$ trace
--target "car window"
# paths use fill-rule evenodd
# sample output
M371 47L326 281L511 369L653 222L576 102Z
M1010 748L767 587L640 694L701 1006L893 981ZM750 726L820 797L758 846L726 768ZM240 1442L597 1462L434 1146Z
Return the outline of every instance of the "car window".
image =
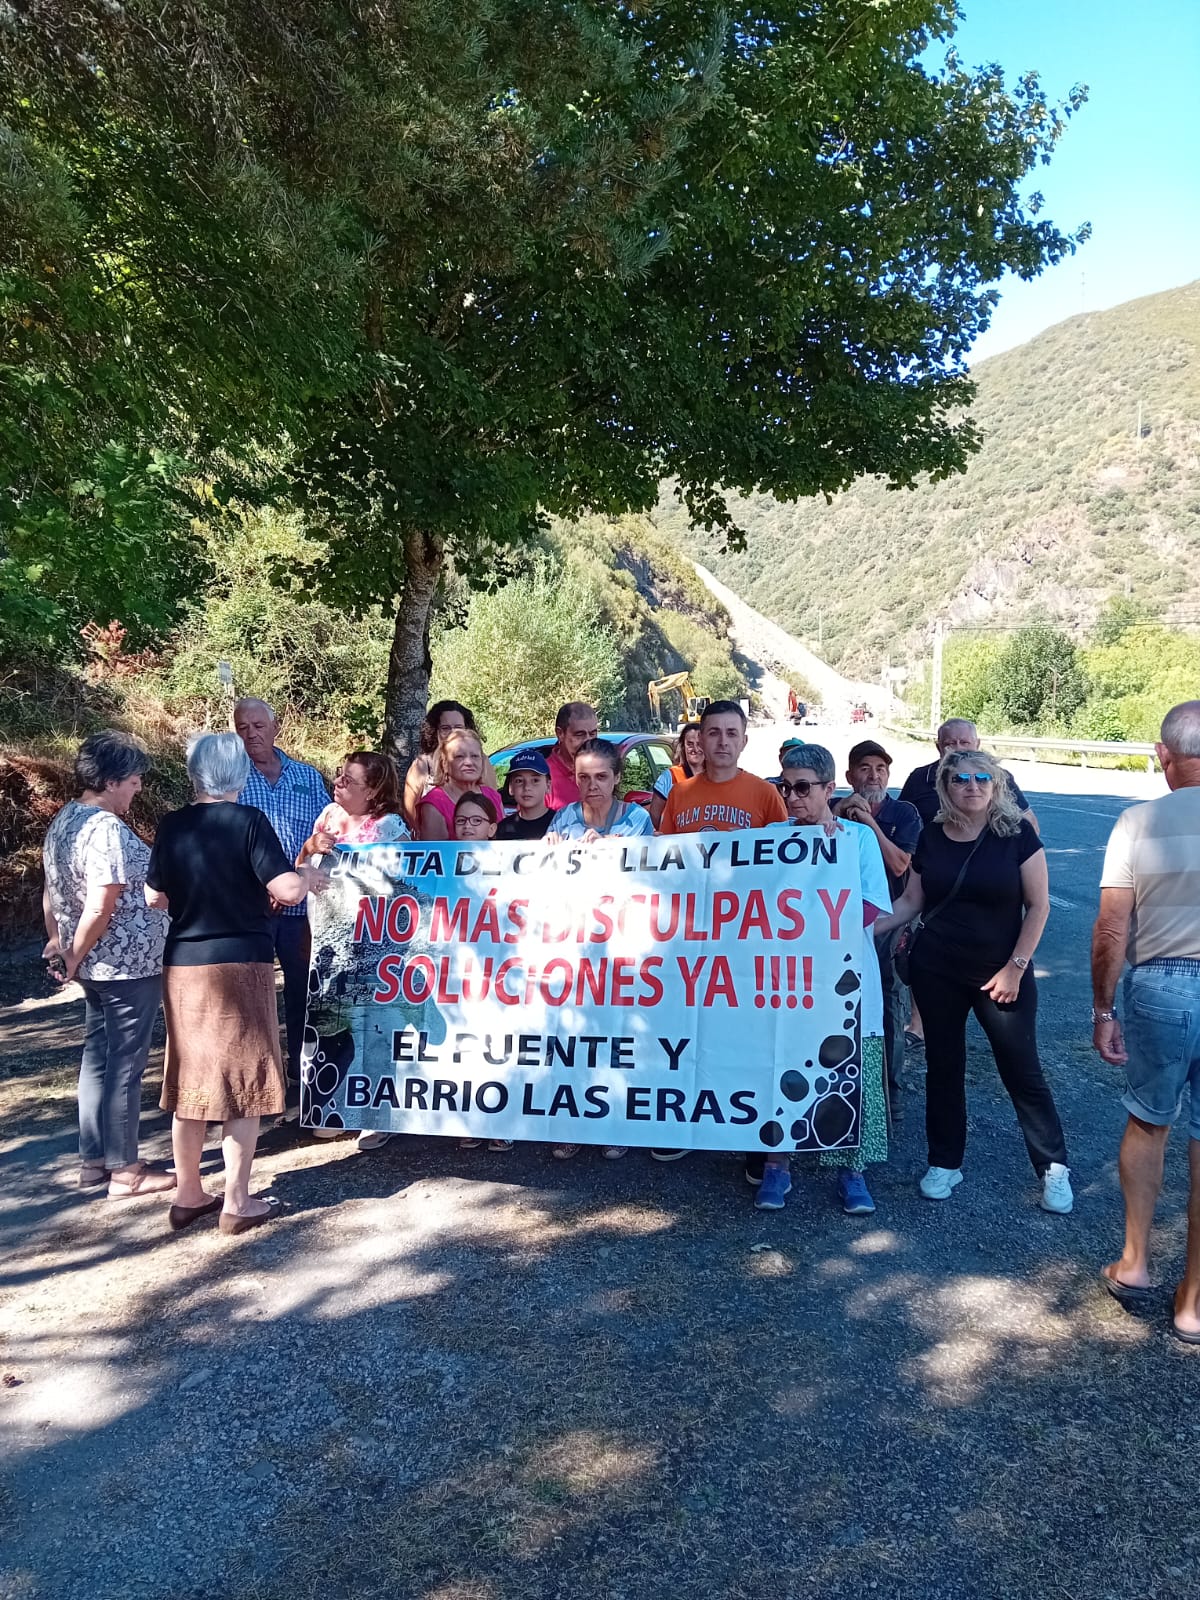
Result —
M657 740L640 747L646 751L653 766L656 777L672 765L672 747Z
M621 794L625 795L631 791L644 792L652 790L658 771L649 753L651 748L646 745L637 745L629 751L625 759L621 783Z

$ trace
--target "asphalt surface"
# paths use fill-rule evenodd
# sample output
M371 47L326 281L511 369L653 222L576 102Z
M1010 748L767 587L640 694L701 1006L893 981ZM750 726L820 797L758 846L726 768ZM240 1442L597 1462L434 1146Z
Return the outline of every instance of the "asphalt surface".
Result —
M798 1164L787 1210L757 1214L733 1155L557 1163L533 1145L505 1157L406 1139L366 1157L350 1141L313 1145L286 1131L266 1136L255 1178L282 1203L279 1221L237 1240L202 1226L172 1237L160 1201L114 1203L73 1190L71 1070L79 1045L79 1007L40 999L0 1014L0 1596L5 1600L260 1600L354 1596L410 1600L657 1600L664 1594L735 1600L876 1593L919 1600L1126 1600L1200 1595L1200 1526L1194 1513L1200 1355L1170 1339L1168 1290L1180 1268L1184 1221L1183 1146L1172 1149L1159 1227L1161 1296L1135 1316L1115 1306L1096 1279L1120 1241L1118 1077L1090 1052L1087 948L1103 842L1120 807L1156 788L1142 779L1015 769L1043 823L1055 905L1040 954L1043 1053L1068 1132L1078 1204L1069 1218L1044 1215L1008 1103L978 1039L970 1057L968 1180L944 1206L921 1201L921 1061L909 1059L905 1120L888 1166L872 1175L878 1214L851 1220L836 1209L828 1179ZM144 1129L150 1154L167 1149L148 1080ZM820 730L841 760L853 729Z

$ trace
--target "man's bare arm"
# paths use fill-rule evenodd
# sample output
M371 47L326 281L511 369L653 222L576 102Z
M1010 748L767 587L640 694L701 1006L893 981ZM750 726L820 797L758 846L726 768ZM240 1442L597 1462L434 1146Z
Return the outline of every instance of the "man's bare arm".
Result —
M1112 1009L1118 981L1125 963L1134 899L1132 888L1101 888L1100 909L1093 930L1091 963L1094 1007L1101 1010Z

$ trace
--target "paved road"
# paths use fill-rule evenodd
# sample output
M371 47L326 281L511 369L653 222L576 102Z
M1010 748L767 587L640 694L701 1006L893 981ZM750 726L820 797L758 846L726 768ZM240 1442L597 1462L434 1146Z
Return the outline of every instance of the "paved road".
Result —
M750 1600L882 1595L892 1600L1196 1600L1200 1553L1195 1497L1200 1357L1168 1337L1166 1294L1137 1317L1119 1311L1095 1279L1119 1238L1117 1078L1087 1048L1085 952L1100 849L1131 782L1019 771L1042 817L1057 904L1043 951L1045 1061L1067 1125L1079 1203L1069 1219L1043 1215L1008 1104L984 1052L972 1051L967 1181L946 1206L921 1202L920 1080L888 1166L876 1173L877 1217L845 1219L817 1174L801 1170L787 1211L756 1214L734 1158L713 1153L665 1168L638 1157L556 1163L537 1145L499 1157L430 1139L397 1140L375 1155L269 1136L256 1171L283 1206L272 1226L234 1241L202 1227L171 1237L159 1201L117 1204L64 1187L72 1157L70 1068L79 1048L78 1006L42 1003L0 1014L0 1370L13 1384L0 1388L0 1597L4 1600L342 1600ZM1184 1227L1181 1151L1175 1144L1161 1216L1161 1280L1178 1273ZM166 1148L148 1093L143 1126L152 1153ZM824 737L843 756L851 729L828 729ZM769 751L779 729L755 730L755 750Z

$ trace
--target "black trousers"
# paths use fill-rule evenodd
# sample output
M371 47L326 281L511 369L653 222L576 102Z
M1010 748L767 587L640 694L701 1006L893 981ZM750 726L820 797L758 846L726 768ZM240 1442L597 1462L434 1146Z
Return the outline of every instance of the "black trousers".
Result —
M999 1006L975 984L920 969L919 960L912 973L912 990L924 1024L926 1067L926 1119L929 1165L952 1169L961 1167L966 1145L966 1025L973 1011L990 1043L1000 1077L1011 1098L1032 1164L1040 1177L1052 1161L1067 1164L1067 1153L1062 1126L1038 1056L1036 1036L1037 990L1032 968L1025 971L1015 1003Z
M271 919L275 954L284 978L284 1003L287 1046L286 1059L289 1105L297 1100L308 991L309 966L311 951L311 927L307 916L284 915L276 913Z

